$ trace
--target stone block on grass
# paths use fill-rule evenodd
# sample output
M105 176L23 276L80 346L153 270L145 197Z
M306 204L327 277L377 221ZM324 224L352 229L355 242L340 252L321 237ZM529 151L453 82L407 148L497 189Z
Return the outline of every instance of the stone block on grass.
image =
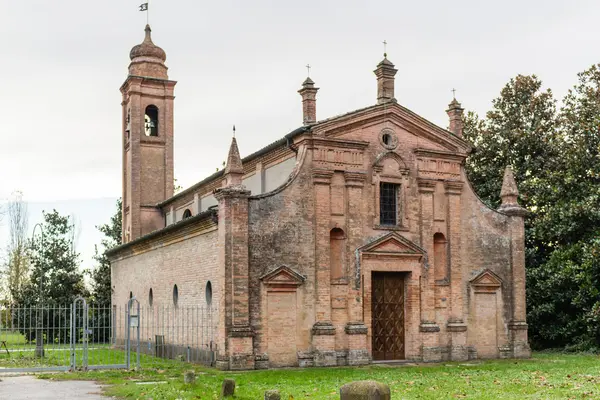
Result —
M195 371L191 370L189 370L184 373L184 383L187 384L193 384L195 381L196 380Z
M340 400L391 400L391 393L389 387L382 383L374 381L355 381L357 382L352 382L345 385L340 389Z
M233 397L235 390L235 381L232 379L225 379L222 385L221 398Z
M280 394L278 390L270 390L266 391L264 396L264 400L281 400L281 398Z

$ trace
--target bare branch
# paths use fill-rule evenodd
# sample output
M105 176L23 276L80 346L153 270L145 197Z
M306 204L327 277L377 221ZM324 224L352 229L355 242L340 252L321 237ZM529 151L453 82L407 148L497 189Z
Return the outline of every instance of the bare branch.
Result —
M26 240L27 242L28 214L27 205L23 200L23 196L21 192L15 192L12 199L8 203L6 210L8 216L9 228L9 239L7 255L8 260L6 273L8 290L12 299L16 297L27 280L29 271L29 257Z

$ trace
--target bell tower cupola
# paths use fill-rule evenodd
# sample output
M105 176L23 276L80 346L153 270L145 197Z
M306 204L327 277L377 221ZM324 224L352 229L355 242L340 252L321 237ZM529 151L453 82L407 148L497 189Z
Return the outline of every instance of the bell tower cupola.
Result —
M123 243L127 243L153 231L164 227L164 218L158 204L173 196L174 175L173 153L174 89L176 82L168 79L166 62L166 52L152 42L150 25L146 25L144 41L130 50L130 61L127 78L120 89L122 96L122 145L123 152L122 235Z

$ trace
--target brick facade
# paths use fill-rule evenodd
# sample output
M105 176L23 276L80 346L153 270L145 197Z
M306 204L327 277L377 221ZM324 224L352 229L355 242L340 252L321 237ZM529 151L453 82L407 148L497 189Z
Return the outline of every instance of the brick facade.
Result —
M525 311L524 211L516 202L518 191L510 170L505 173L500 210L488 209L475 194L465 174L464 162L472 147L462 139L461 105L454 99L449 107L450 131L436 126L398 104L394 96L394 65L386 58L377 67L378 104L333 118L316 122L316 89L313 81L306 82L300 91L304 103L303 127L287 135L284 142L248 160L254 166L249 170L233 139L226 169L183 195L157 200L154 208L164 219L172 203L188 204L211 187L218 205L218 211L205 212L127 243L111 252L115 303L124 302L129 291L152 285L167 285L176 278L192 284L211 278L219 303L219 353L216 366L222 369L244 369L293 366L359 365L371 362L375 340L373 306L379 295L373 289L374 273L400 273L404 282L403 297L402 353L406 359L420 361L463 360L476 358L529 357ZM243 185L245 177L258 166L273 162L275 148L280 161L288 160L292 151L296 160L287 180L272 191L254 194ZM181 290L185 302L203 301L191 292ZM153 244L157 235L162 235L161 246ZM140 271L153 271L139 280ZM194 237L185 232L196 229ZM124 176L133 173L125 167Z

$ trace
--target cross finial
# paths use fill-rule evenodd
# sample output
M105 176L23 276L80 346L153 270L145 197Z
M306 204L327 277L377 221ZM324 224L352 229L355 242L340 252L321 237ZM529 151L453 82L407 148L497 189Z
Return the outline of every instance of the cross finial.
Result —
M311 67L310 64L308 64L306 65L307 71L307 76L310 77L310 71Z
M233 125L233 135L234 139L235 137L236 130L235 125Z
M455 95L456 91L456 89L454 88L451 90L453 94L453 98L456 99Z
M384 49L384 57L387 57L387 41L385 40L383 41Z

